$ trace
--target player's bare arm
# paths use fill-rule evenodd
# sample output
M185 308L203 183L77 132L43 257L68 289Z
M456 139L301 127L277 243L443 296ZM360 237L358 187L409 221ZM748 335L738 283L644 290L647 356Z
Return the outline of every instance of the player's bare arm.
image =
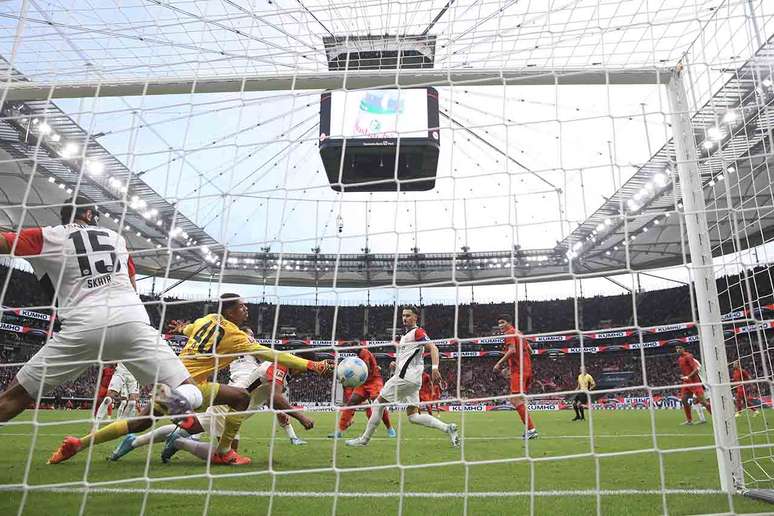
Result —
M431 359L432 368L431 377L432 383L439 383L443 380L439 369L439 361L440 357L438 349L436 345L431 342L427 342L424 347L425 351L430 353Z

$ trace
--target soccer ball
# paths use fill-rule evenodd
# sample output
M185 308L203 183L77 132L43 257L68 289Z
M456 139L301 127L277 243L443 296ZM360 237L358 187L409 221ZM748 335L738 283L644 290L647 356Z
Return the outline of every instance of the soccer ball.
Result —
M363 384L366 380L368 376L368 368L365 362L361 359L357 357L347 357L340 362L337 368L337 376L340 383L345 387L357 387Z

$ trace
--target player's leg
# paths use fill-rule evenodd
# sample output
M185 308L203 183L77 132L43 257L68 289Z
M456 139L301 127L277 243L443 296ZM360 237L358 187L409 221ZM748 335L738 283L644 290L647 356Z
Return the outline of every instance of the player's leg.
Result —
M19 384L18 380L14 378L4 392L0 396L0 423L8 421L24 411L28 406L34 402L34 399L23 386Z
M387 436L393 438L397 437L397 432L393 427L391 422L389 409L385 406L382 412L382 422L387 429ZM378 398L379 393L384 385L380 383L373 386L369 391L369 399L372 401Z
M174 424L166 424L158 427L150 431L137 436L132 433L127 434L107 459L111 461L116 461L133 450L138 448L156 443L162 442L178 427Z
M80 333L73 334L63 331L56 334L17 372L16 376L0 396L0 424L12 419L22 412L45 392L50 390L67 381L77 378L88 366L88 362L96 359L94 350L90 342L85 342Z
M71 457L84 448L116 439L130 433L138 433L146 430L152 426L153 420L150 415L162 416L184 413L200 406L205 396L209 399L215 399L219 394L219 384L198 384L194 383L185 367L166 342L160 339L156 330L149 325L133 322L81 334L94 348L103 350L103 361L121 361L139 381L145 384L155 384L154 403L146 405L139 417L129 420L121 419L79 438L67 436L59 449L49 459L49 464L56 464Z
M689 425L693 424L692 412L691 407L689 403L691 392L687 387L681 387L680 394L681 398L681 402L685 416L685 421L681 424L685 425Z
M282 413L276 413L276 417L279 425L286 433L292 445L304 445L308 443L302 440L298 437L292 424L289 418L286 414Z
M341 434L348 429L352 422L353 416L354 418L355 409L350 408L341 411L338 425L338 429ZM366 403L366 399L362 392L355 390L350 397L346 407L350 407L362 405Z
M589 403L588 398L588 396L584 393L579 393L578 400L578 409L579 419L583 421L584 419L585 421L584 405L585 403Z
M392 377L383 386L379 395L376 399L376 403L371 405L371 414L367 422L365 430L361 436L346 441L347 446L366 446L370 440L381 420L383 413L386 408L386 404L393 403L397 396L396 385L396 378Z
M711 414L711 407L709 401L705 398L703 388L697 386L694 390L694 395L696 400Z
M101 420L105 419L108 414L108 411L113 408L114 401L120 397L119 393L120 387L115 389L116 385L114 383L115 373L114 376L111 380L110 385L105 396L97 410L96 419ZM116 418L120 417L120 412L116 412Z
M523 377L517 372L511 374L511 396L510 400L512 405L519 415L522 425L527 429L522 436L530 439L534 438L538 435L530 415L527 410L526 400L523 395L528 389L530 377L526 376Z
M130 394L127 402L126 413L126 418L134 418L137 414L137 409L139 401L139 393L134 393Z

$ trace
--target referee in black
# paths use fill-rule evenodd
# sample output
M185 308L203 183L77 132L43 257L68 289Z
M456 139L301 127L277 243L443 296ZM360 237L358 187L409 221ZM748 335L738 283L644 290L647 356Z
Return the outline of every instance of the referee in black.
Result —
M576 390L578 391L573 402L573 406L576 415L572 421L585 420L584 409L584 404L590 404L591 400L589 395L589 391L593 390L596 385L593 377L587 373L585 367L581 365L577 381L577 385Z

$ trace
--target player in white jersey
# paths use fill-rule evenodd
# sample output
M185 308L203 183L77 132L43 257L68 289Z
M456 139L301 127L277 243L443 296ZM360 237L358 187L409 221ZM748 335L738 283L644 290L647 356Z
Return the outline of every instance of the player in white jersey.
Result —
M418 310L413 306L407 306L402 309L402 320L405 332L396 347L396 365L394 375L384 384L363 434L359 437L345 441L346 445L359 447L366 446L380 422L386 404L398 403L407 405L406 412L411 423L429 427L448 433L453 446L459 446L459 440L456 424L447 424L428 414L421 414L419 407L419 393L424 365L423 351L428 351L431 357L433 382L438 382L442 380L439 370L439 353L437 347L430 340L423 329L417 326Z
M100 420L104 419L110 406L120 399L120 403L116 411L116 420L125 417L134 417L138 411L136 411L139 398L139 385L136 379L123 363L119 363L117 366L109 384L107 393L97 411L96 419Z
M161 460L167 463L178 450L183 449L206 461L212 454L215 444L188 436L206 432L216 439L222 434L229 409L225 405L210 406L205 413L191 417L180 425L171 424L162 426L139 436L130 434L118 445L108 459L115 462L134 449L154 443L166 440ZM251 398L247 411L254 412L265 405L281 410L288 410L292 407L283 394L283 390L286 385L287 367L267 361L258 363L253 355L244 355L230 364L230 380L229 385L244 388L251 392ZM298 438L288 416L295 418L308 430L314 427L314 422L301 412L289 411L276 414L279 424L286 432L292 445L305 445L306 442ZM239 436L238 433L231 445L234 450L238 450Z
M149 415L152 408L158 415L183 413L199 407L203 402L202 387L195 385L182 363L167 345L160 341L158 331L150 326L148 315L135 289L135 271L123 237L108 228L97 227L98 215L96 207L83 197L64 202L61 211L61 225L27 228L14 232L0 233L0 253L24 257L30 262L38 278L58 300L57 314L62 328L20 370L9 386L0 396L0 423L12 419L43 394L66 381L74 379L93 363L122 361L142 384L156 384L155 405L149 404L142 415ZM67 459L90 444L99 444L130 431L141 431L151 426L151 418L143 417L108 426L80 439L68 436L48 463L57 463ZM218 391L219 403L232 398L247 399L246 391Z

